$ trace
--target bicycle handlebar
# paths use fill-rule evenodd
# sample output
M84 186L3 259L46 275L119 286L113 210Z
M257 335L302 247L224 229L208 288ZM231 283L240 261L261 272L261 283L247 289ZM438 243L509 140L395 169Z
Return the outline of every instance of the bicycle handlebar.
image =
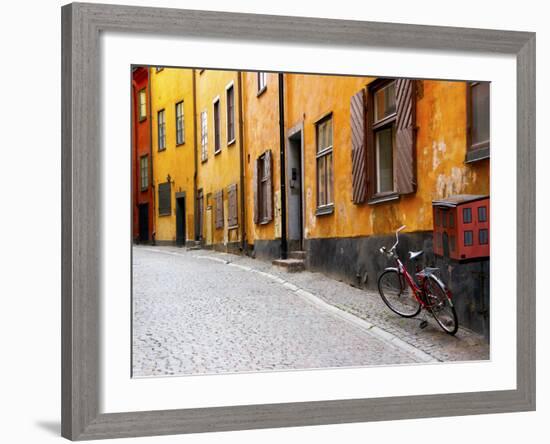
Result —
M392 247L388 250L384 247L381 248L380 251L382 254L389 254L391 255L393 253L399 242L399 232L403 231L406 227L406 225L403 225L397 229L396 232L396 241Z

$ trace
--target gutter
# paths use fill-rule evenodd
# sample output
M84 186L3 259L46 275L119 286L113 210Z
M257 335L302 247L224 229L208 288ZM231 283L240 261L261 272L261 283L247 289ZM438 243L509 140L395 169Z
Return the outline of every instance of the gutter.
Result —
M278 73L279 113L280 162L280 174L281 206L281 259L287 259L288 253L286 217L286 196L285 151L285 128L284 85L284 73Z
M246 220L245 203L244 182L245 178L244 151L243 124L243 107L242 76L242 72L238 70L238 79L239 103L238 107L239 137L240 174L240 185L239 189L240 195L241 239L241 251L244 252L247 250L246 237Z
M151 239L152 245L155 245L156 229L156 221L155 217L156 213L155 208L155 194L154 177L153 158L152 135L152 102L151 104L152 96L152 85L150 73L151 68L147 66L147 81L148 91L149 125L149 142L150 176L151 195L152 211L152 228L151 233L152 237Z
M197 191L197 179L198 161L197 148L198 150L197 141L197 124L196 101L196 69L192 69L192 74L193 96L193 134L194 156L194 163L193 186L193 199L194 217L195 225L194 229L195 233L195 241L200 240L199 235L200 231L198 226L200 219L200 215L198 214Z

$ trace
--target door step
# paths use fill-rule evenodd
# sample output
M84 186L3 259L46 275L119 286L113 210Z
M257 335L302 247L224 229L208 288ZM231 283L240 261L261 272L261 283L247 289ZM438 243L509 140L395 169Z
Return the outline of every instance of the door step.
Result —
M287 272L300 272L305 270L305 265L304 260L298 259L288 258L290 259L277 259L272 261L272 264L286 269Z
M186 250L200 250L201 248L201 246L200 241L198 241L194 240L196 241L188 241L186 244Z
M305 260L306 258L306 251L292 251L288 253L288 255L290 259L294 259Z

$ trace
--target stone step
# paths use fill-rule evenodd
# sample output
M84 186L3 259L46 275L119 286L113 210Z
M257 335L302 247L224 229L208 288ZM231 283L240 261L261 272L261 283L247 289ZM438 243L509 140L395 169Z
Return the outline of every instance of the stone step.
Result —
M289 258L291 259L277 259L272 261L273 265L285 268L289 272L300 272L305 270L305 265L303 260Z
M288 253L290 259L296 259L305 260L307 255L306 251L292 251Z
M186 244L186 249L189 250L197 250L201 249L201 246L200 241L196 241L188 241Z

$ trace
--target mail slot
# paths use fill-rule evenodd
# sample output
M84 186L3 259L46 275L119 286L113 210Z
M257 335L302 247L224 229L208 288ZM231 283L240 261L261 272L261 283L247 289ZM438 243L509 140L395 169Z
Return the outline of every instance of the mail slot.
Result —
M489 203L489 196L483 195L469 195L463 194L450 196L446 199L432 202L433 212L433 250L436 255L461 261L490 257L490 237L489 222L490 218Z

